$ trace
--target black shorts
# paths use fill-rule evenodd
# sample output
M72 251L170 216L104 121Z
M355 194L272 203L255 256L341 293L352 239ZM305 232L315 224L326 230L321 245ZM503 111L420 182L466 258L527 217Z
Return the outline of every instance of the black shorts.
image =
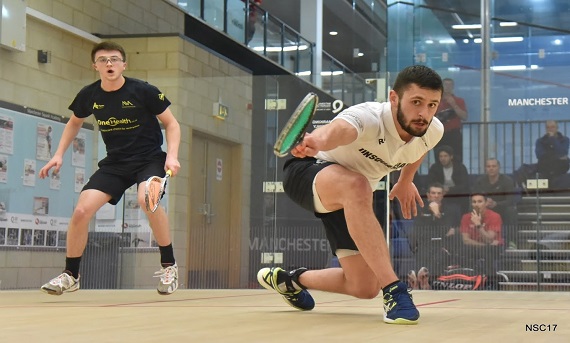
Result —
M125 190L135 184L139 184L146 181L150 176L164 176L165 173L164 168L166 157L166 153L162 152L151 156L143 160L122 162L104 159L99 162L99 169L92 175L84 186L82 190L95 189L103 192L111 196L110 204L115 205L119 202Z
M287 161L284 166L284 178L283 185L285 193L296 203L305 209L314 213L316 217L320 218L324 225L327 238L333 254L336 254L336 249L343 249L358 250L349 233L343 209L327 213L319 213L315 212L312 187L313 182L318 172L327 167L336 163L330 162L320 162L319 164L315 158L294 158Z

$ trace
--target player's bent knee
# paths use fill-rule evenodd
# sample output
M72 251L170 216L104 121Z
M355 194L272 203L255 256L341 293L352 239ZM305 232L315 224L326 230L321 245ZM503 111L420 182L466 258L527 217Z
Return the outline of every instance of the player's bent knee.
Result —
M372 192L369 181L365 177L361 175L350 177L346 180L345 187L351 190L350 194L360 197L363 195L368 194L372 195Z

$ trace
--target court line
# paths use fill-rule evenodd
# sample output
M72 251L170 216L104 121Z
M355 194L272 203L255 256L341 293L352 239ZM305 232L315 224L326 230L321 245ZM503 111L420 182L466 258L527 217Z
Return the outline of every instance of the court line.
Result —
M447 299L449 300L444 300L431 302L422 304L416 304L416 307L422 307L427 306L440 304L444 303L453 302L461 300L462 299Z

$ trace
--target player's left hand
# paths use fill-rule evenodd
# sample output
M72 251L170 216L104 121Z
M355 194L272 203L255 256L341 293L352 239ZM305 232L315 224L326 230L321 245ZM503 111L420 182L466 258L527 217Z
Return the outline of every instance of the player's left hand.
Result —
M412 182L397 182L393 187L389 195L389 199L392 200L397 197L401 205L402 216L406 219L411 219L412 217L417 215L417 204L419 204L422 208L424 205L423 201L414 183Z

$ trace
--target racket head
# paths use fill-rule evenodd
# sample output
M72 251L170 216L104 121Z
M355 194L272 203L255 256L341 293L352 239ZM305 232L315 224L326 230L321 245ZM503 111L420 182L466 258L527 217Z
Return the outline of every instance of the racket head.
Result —
M156 176L152 176L147 179L145 185L145 203L147 210L153 213L156 211L163 196L165 191L166 185L168 179L171 175L171 171L169 169L163 178Z
M301 142L310 122L311 122L318 104L318 95L312 92L307 94L297 107L279 134L274 147L274 154L279 157L284 157L289 153L291 149Z

